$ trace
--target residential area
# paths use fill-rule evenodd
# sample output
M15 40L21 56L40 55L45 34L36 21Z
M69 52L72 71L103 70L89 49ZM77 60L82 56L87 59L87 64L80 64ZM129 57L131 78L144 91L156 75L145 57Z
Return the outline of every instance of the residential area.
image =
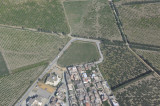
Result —
M93 63L89 63L87 64L72 66L70 66L64 69L63 67L63 69L57 66L52 67L49 72L44 77L38 81L35 87L29 92L28 97L24 100L23 101L21 105L24 106L24 105L29 106L119 106L119 105L111 91L107 81L105 81L99 70L98 66Z

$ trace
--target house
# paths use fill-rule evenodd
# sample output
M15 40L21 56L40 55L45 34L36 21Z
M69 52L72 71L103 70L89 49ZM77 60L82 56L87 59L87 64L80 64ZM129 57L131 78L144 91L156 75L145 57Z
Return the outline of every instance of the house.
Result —
M27 98L29 99L27 100L26 101L26 105L29 106L42 106L43 105L42 98L43 97L41 97L37 95L37 96Z
M61 80L61 78L57 75L55 73L51 73L47 79L45 83L46 84L53 86L57 86Z

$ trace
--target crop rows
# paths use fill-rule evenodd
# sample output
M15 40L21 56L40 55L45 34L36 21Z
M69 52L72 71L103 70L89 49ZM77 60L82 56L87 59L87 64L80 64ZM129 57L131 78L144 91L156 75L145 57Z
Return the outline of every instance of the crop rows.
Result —
M44 68L47 67L43 65L43 66L38 67L28 70L23 71L18 73L12 74L11 74L0 79L0 105L3 106L12 106L17 100L26 90L33 82L38 76L40 73L44 71Z
M102 45L102 49L104 57L104 59L103 63L99 65L101 71L104 76L105 79L107 79L109 84L110 84L111 88L115 88L115 86L120 86L122 83L127 82L139 76L140 76L149 71L134 55L125 47L121 46L117 47L118 46L108 46Z
M63 48L63 47L69 40L69 38L64 36L60 36L51 34L46 34L42 33L34 32L19 30L12 29L8 28L0 28L0 46L3 48L5 56L11 70L27 65L32 64L33 64L37 62L45 60L52 59L58 54L59 50Z
M160 34L159 30L160 26L160 14L158 10L159 10L160 6L158 3L154 3L140 4L122 5L125 3L130 2L130 0L121 0L123 1L119 1L115 2L117 8L119 13L119 16L122 22L125 34L127 35L128 39L130 42L134 42L143 44L158 45L159 47L160 43Z
M72 35L75 36L85 37L98 38L103 38L113 40L122 40L120 34L116 25L116 23L110 7L108 3L108 0L87 0L85 1L68 1L64 3L64 5L66 9L67 15L71 24L73 31ZM80 15L79 13L80 11Z
M137 105L146 106L158 106L160 102L160 86L159 77L153 74L153 75L148 76L127 86L116 91L115 94L117 98L119 103L121 104L119 105L126 106L139 106Z

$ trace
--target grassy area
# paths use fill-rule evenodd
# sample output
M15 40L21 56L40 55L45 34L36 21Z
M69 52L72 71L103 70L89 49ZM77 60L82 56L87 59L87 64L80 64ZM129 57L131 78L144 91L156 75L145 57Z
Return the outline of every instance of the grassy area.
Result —
M45 31L49 31L60 32L69 33L69 29L67 24L62 6L59 0L2 0L0 4L1 5L0 10L0 24L3 24L17 26L21 26L29 28L41 29Z
M70 1L64 2L64 4L70 24L73 30L73 31L72 35L75 36L86 37L99 38L97 37L113 40L121 40L121 37L117 27L116 24L115 20L110 7L108 3L108 0L86 0L84 1Z
M1 96L0 101L0 105L3 106L12 106L26 90L33 82L44 70L46 66L44 65L41 66L27 70L23 71L13 74L11 74L0 79L0 94Z
M89 62L97 61L100 57L96 44L88 42L76 41L72 43L70 47L66 50L62 56L58 61L58 64L61 66L67 66L71 65L84 63Z
M157 76L153 74L153 75L148 76L144 78L129 85L124 88L122 88L114 92L118 101L121 106L139 106L137 105L146 106L158 106L160 102L160 86L159 77L157 77Z
M140 55L140 56L144 56L142 57L149 62L151 62L149 63L153 65L152 66L158 70L160 74L160 52L153 51L149 51L145 50L136 49L136 53Z
M5 75L9 74L9 72L4 59L0 51L0 77Z
M8 28L0 28L0 46L3 48L5 57L6 57L6 60L11 70L28 65L37 63L38 62L46 60L50 60L56 57L56 56L59 52L69 40L71 38L64 36L60 36L52 34L46 34L42 33L34 32L19 30Z
M130 42L134 42L143 44L158 45L159 47L160 43L160 23L160 15L159 11L160 5L157 3L149 3L137 4L131 3L128 5L124 5L124 3L139 1L143 1L141 0L120 0L119 2L115 2L116 6L118 9L120 17L121 20L124 28L125 33L127 36Z
M117 47L118 46L112 46L102 45L102 50L104 57L104 61L99 66L101 72L105 79L107 79L109 84L110 84L111 88L115 86L117 86L125 82L127 82L133 79L142 74L149 71L132 53L125 47L121 46Z

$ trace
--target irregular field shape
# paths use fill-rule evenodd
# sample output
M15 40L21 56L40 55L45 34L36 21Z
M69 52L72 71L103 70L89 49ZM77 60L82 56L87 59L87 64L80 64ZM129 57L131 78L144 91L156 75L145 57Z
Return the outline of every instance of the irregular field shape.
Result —
M62 6L60 2L61 1L55 0L2 0L0 3L0 24L3 24L17 26L22 26L24 27L37 29L40 28L46 31L50 31L59 32L69 33L69 29L67 24Z
M0 51L0 77L4 75L10 74L9 73L9 72L5 61Z
M87 42L80 41L76 41L74 42L70 45L70 46L64 53L60 58L58 61L58 64L62 66L67 66L79 64L90 62L97 61L100 57L97 47L95 43Z

